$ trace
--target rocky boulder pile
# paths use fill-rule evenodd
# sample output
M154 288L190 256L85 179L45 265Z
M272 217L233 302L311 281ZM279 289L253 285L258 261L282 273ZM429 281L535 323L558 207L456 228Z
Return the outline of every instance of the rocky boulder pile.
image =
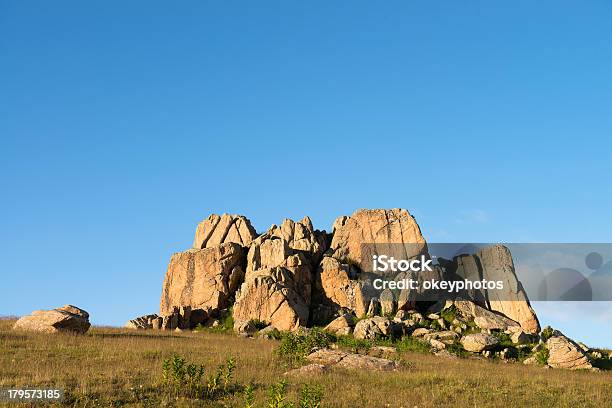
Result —
M539 344L550 352L551 366L573 368L584 366L573 343L568 346L560 340L541 339L539 321L515 272L512 256L504 245L495 245L439 262L428 272L420 272L417 277L404 272L391 277L397 281L407 278L448 280L453 279L504 281L504 291L472 291L468 297L448 296L435 303L420 290L375 290L371 282L371 273L363 268L363 261L381 254L392 255L400 259L430 259L427 243L414 217L405 209L357 210L351 215L337 218L330 233L314 229L308 216L299 221L286 219L279 225L272 225L265 233L257 234L248 219L241 215L211 215L197 225L193 248L172 255L163 283L159 314L143 316L130 321L126 326L137 329L192 329L199 325L210 326L218 323L219 316L231 316L234 330L242 335L251 335L261 326L282 331L295 331L305 327L319 326L338 336L351 336L365 340L412 337L428 344L434 350L450 349L509 359L528 354ZM564 349L566 357L558 356Z

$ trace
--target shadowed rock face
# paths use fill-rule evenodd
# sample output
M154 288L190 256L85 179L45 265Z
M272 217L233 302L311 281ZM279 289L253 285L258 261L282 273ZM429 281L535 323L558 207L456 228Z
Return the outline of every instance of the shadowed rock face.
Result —
M164 280L160 305L160 315L168 315L173 313L175 307L186 306L191 306L192 309L217 310L228 307L230 298L236 291L243 277L244 249L237 243L225 243L214 247L203 249L193 249L183 252L174 254L171 259Z
M498 312L512 320L518 322L527 333L538 333L541 329L535 312L531 307L525 291L517 278L511 254L507 247L500 245L494 245L480 250L473 255L462 255L454 259L456 274L466 279L477 280L485 279L492 281L502 281L504 285L504 294L497 291L483 291L473 296L481 305L490 310Z
M49 310L42 310L34 311L31 315L20 318L14 325L14 329L19 330L32 331L46 333L69 332L84 333L90 328L89 318L89 314L85 311L77 307L70 305L66 305L60 308Z

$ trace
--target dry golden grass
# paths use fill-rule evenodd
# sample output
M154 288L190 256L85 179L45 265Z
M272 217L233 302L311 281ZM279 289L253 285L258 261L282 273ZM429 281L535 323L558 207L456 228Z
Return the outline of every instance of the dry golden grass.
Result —
M243 395L235 394L217 401L177 400L168 398L160 386L162 360L176 353L193 362L201 363L213 370L231 355L237 360L236 379L241 384L254 383L257 406L264 407L269 386L282 378L286 368L275 359L273 352L278 343L270 340L240 338L230 335L210 333L167 333L154 331L140 332L111 328L92 328L85 336L14 333L10 328L13 321L0 321L0 387L60 387L69 391L69 405L83 407L106 406L244 406ZM467 407L612 407L612 372L572 372L468 359L445 359L426 354L406 353L401 356L406 363L404 368L395 373L383 373L348 371L334 371L321 377L290 379L289 398L295 400L299 384L321 384L324 390L323 407L439 407L444 406Z

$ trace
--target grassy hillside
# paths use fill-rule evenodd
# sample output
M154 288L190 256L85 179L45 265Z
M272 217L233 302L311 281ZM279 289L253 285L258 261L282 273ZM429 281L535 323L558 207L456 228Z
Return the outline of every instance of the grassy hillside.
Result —
M67 390L66 405L84 407L107 406L216 406L245 407L243 385L252 384L255 407L267 407L269 388L283 378L287 367L274 356L279 342L272 340L240 338L229 334L202 332L171 333L154 331L131 331L122 329L93 327L85 336L25 334L11 331L12 321L2 320L0 324L0 387L61 387ZM473 359L448 359L417 352L400 353L403 367L397 372L383 373L352 371L333 371L318 377L304 378L288 378L287 399L295 402L304 384L318 384L323 390L323 407L414 407L467 406L596 407L612 407L612 372L572 372ZM177 396L162 381L163 360L174 355L180 355L188 361L205 365L208 376L231 355L236 360L235 385L211 400L199 400Z

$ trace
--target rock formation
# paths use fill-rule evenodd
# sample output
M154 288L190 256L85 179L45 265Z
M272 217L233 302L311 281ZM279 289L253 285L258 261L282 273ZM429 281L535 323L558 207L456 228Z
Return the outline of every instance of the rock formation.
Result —
M173 255L170 261L163 285L160 307L160 315L167 315L172 313L174 307L189 306L193 309L200 309L213 311L225 308L230 306L230 299L234 294L243 278L244 249L238 244L229 242L203 249L192 249Z
M409 289L395 290L375 290L371 282L374 271L367 270L373 255L383 254L403 259L429 258L427 244L415 219L404 209L356 210L352 215L336 218L331 235L314 229L308 216L297 222L287 219L258 236L248 219L241 215L211 215L197 226L193 249L172 255L163 284L159 316L131 321L130 328L191 328L230 310L240 328L250 327L245 322L254 321L268 324L279 330L292 330L312 324L328 325L337 334L351 334L354 318L394 315L398 310L404 314L389 326L404 332L419 329L416 325L424 317L413 311L424 295ZM450 304L482 330L539 332L539 323L517 278L509 251L504 246L493 246L468 256L459 256L445 264L435 265L429 275L422 273L419 279L443 279L449 276L486 277L490 280L503 280L508 286L507 294L493 294L485 291L475 295L476 303L450 300ZM366 338L387 332L369 319L354 328L356 335ZM397 281L414 276L403 272L390 278ZM437 327L448 328L450 324L437 315ZM186 317L184 307L197 318ZM341 316L346 316L333 323L329 322ZM440 311L447 305L441 301Z
M50 310L38 310L31 313L31 315L22 317L14 324L14 329L19 330L47 333L70 332L82 334L90 328L89 315L86 311L71 305L65 305L65 306Z
M195 249L201 249L214 247L224 243L236 243L246 247L257 236L255 230L251 225L249 220L240 215L234 215L224 214L220 216L212 213L208 218L199 223L196 230L193 247Z

